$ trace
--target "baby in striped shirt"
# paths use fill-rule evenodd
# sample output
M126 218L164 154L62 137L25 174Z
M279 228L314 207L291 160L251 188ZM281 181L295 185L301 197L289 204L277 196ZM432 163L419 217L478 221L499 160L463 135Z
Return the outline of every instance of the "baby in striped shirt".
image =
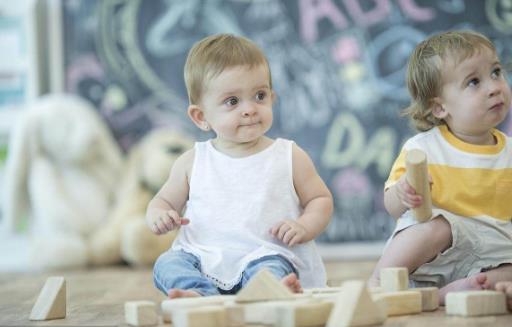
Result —
M407 84L412 100L411 104L405 111L415 124L420 133L407 140L393 166L385 186L384 204L390 215L398 219L396 228L388 242L369 282L370 286L378 286L380 269L387 267L405 267L409 269L411 286L440 286L440 303L444 305L444 298L448 292L462 290L495 289L498 282L512 282L512 139L495 128L506 118L511 105L511 91L493 43L486 36L470 31L453 31L434 35L419 44L408 61ZM420 206L423 200L405 179L405 154L411 149L420 149L427 154L433 209L433 215L427 222L419 223L415 220L410 209ZM506 283L496 288L506 292Z

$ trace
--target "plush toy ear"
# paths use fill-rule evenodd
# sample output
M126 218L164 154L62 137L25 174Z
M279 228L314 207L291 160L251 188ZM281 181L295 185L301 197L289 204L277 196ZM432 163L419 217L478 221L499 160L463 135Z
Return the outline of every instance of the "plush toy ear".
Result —
M6 163L6 173L4 193L3 216L2 224L6 231L11 232L15 232L16 227L21 217L29 213L30 203L30 199L28 191L28 175L31 164L37 152L39 152L38 135L39 130L38 121L38 110L35 108L27 108L25 112L20 115L10 135L8 149L8 155Z

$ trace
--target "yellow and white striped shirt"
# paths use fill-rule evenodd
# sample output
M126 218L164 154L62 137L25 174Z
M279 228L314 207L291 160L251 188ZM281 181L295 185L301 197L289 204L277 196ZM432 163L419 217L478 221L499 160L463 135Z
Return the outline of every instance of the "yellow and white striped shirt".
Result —
M473 218L478 217L487 217L507 221L512 221L512 139L496 129L491 130L497 141L497 145L477 145L466 143L455 137L444 124L430 130L416 135L405 143L391 170L389 177L385 184L385 190L393 185L405 171L405 155L408 150L419 149L426 153L428 162L428 170L433 182L432 189L432 202L434 206L460 216Z

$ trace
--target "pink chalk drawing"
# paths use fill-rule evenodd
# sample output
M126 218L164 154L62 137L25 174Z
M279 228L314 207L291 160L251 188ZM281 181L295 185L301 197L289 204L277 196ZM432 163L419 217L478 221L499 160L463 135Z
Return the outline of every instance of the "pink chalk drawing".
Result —
M301 0L299 4L299 8L301 16L300 23L301 34L304 40L308 42L314 42L318 36L317 22L325 18L329 19L336 27L342 29L348 26L347 20L331 0Z
M85 78L92 78L100 80L104 77L104 70L97 58L95 54L91 53L92 54L87 54L74 59L67 69L67 77L66 86L67 90L74 93L78 93L78 86L81 80Z
M368 4L372 4L372 6L362 6L362 0L342 0L347 13L346 16L333 0L300 0L299 4L300 26L300 32L302 39L309 43L314 43L318 38L319 30L318 23L325 19L332 24L334 28L341 30L345 29L353 23L358 26L367 27L383 22L391 16L392 12L391 0L364 0ZM436 11L432 8L418 6L414 0L397 0L397 5L405 15L414 21L424 22L434 19L436 15ZM352 21L348 21L347 15Z
M430 21L436 17L435 11L431 8L420 7L416 4L414 0L398 0L400 6L406 15L416 21Z
M341 197L348 196L352 196L369 195L371 192L371 185L367 175L363 172L358 169L354 168L345 168L347 169L340 170L334 177L332 181L332 187L336 194L336 195Z
M391 9L390 5L389 0L375 0L373 1L375 5L371 10L367 11L363 11L360 4L360 0L344 0L345 4L353 19L357 25L362 26L370 26L374 24L378 23L382 21L389 16Z
M361 54L360 48L357 40L353 37L342 37L338 39L338 40L334 46L333 46L331 54L335 62L339 64L347 63L355 60L359 58Z

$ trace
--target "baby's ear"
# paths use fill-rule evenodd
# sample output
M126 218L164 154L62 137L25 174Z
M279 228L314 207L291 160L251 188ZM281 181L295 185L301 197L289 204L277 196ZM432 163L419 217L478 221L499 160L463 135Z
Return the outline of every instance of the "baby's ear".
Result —
M431 100L431 104L430 105L433 116L439 119L444 119L447 115L448 114L446 110L445 111L444 106L440 98L439 97L435 97L435 98Z
M205 119L204 114L204 113L201 108L197 105L190 105L188 108L188 115L195 125L202 130L207 131L209 130L209 126Z

